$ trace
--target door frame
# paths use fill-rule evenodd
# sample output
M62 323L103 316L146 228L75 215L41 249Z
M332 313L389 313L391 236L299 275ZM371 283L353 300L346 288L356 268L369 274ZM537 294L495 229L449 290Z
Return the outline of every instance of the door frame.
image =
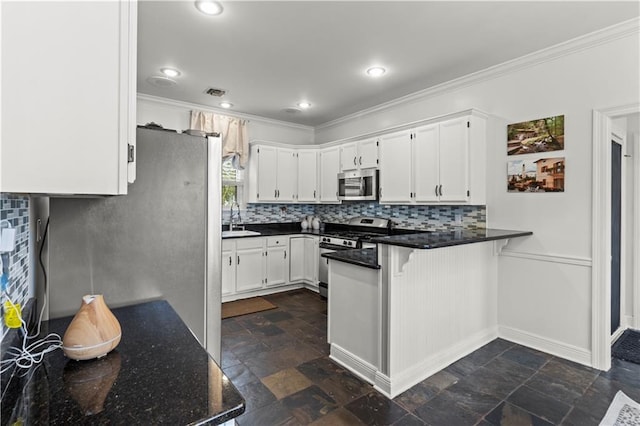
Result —
M592 343L592 367L604 370L609 370L611 366L611 311L610 307L611 299L611 269L610 265L611 249L611 206L610 199L611 177L611 157L612 119L631 114L640 113L640 102L626 105L597 110L593 110L592 179L592 323L591 337ZM634 294L640 294L639 277L634 276ZM640 304L634 304L634 323L638 323ZM634 232L633 248L640 247L640 240L638 232ZM634 202L634 215L638 214L638 203Z

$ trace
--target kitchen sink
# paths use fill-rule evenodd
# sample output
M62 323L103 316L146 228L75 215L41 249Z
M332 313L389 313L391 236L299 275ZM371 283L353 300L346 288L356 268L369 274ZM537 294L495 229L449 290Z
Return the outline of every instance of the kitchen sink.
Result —
M247 230L235 230L231 231L222 231L222 238L229 237L236 237L255 236L260 235L260 232L253 231Z

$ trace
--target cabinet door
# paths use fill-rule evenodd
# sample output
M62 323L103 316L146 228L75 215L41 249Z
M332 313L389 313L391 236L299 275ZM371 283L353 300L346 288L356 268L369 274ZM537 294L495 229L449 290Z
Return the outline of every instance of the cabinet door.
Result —
M354 170L358 169L357 143L349 143L340 146L340 168L341 172Z
M339 163L339 151L338 147L331 147L320 152L320 167L321 175L320 202L338 202L337 194L338 192L338 184L337 177L340 168Z
M378 145L379 143L377 138L372 138L374 139L370 139L358 142L358 164L361 169L368 168L378 168Z
M317 287L318 283L318 264L319 260L318 245L318 239L314 237L305 237L304 242L304 279L312 284L312 285Z
M290 240L290 261L289 265L290 275L290 281L293 282L301 281L306 279L305 272L305 264L306 254L305 250L306 246L306 237L292 237Z
M289 149L278 148L277 153L277 168L274 172L277 170L277 200L280 202L291 202L295 201L297 189L297 158L295 150Z
M380 138L380 203L389 202L411 202L412 185L411 134L408 130L385 135Z
M268 247L266 253L266 285L269 287L285 284L288 280L289 262L287 246L279 246L277 247Z
M439 199L438 193L439 177L439 124L434 124L414 129L413 150L414 188L415 192L414 199L419 202L437 202Z
M305 151L300 150L297 154L298 164L298 184L296 200L300 202L316 202L318 199L318 184L317 161L317 151L313 150Z
M468 198L467 192L468 188L468 117L463 117L446 121L440 124L440 144L439 148L440 158L440 166L439 168L441 189L440 202L466 202Z
M257 172L257 177L256 182L258 187L257 196L257 202L270 202L277 201L277 167L278 153L277 148L268 146L261 146L256 150L258 163Z
M2 2L1 24L2 34L2 107L2 155L0 159L0 191L14 193L92 194L109 195L127 193L128 175L135 176L135 170L127 161L128 144L135 146L137 2Z
M222 253L221 262L222 272L221 270L222 278L222 295L229 295L235 293L236 281L236 258L233 241L222 241Z
M261 238L260 242L253 247L243 248L237 247L236 252L236 292L258 289L263 287L264 275L263 261L264 259L264 251Z

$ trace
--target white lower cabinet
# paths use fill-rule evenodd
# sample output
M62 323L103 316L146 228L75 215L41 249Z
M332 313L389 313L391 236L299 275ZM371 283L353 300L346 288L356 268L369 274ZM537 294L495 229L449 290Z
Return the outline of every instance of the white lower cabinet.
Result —
M236 242L236 292L248 291L263 288L265 276L264 273L264 243L263 238L249 238L245 239L238 239Z
M296 236L290 238L290 250L291 254L290 265L290 282L304 282L317 289L318 285L318 260L319 256L318 251L318 237L312 236Z
M316 288L318 287L318 272L319 252L318 254L319 241L317 237L312 237L304 237L304 266L303 271L304 280Z
M221 276L222 283L221 284L221 293L223 296L235 293L236 289L236 263L235 242L232 240L223 240L222 243Z
M267 287L282 285L288 282L288 269L289 264L288 253L288 237L284 236L279 236L277 237L270 237L266 238L267 242L267 249L265 253L266 261L266 272L265 283Z
M232 300L266 294L273 292L279 287L299 288L302 283L313 289L317 289L318 261L318 247L319 241L317 236L303 235L282 235L280 236L224 239L222 243L221 262L221 292L224 302Z

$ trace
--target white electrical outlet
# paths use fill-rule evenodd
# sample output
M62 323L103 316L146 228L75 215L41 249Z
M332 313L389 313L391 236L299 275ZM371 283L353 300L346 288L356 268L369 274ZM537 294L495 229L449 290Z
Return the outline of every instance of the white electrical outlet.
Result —
M10 252L14 251L15 247L15 243L16 231L14 228L4 228L1 230L0 243L0 252Z
M462 223L462 215L460 214L455 214L454 219L454 223L457 225L461 225Z

